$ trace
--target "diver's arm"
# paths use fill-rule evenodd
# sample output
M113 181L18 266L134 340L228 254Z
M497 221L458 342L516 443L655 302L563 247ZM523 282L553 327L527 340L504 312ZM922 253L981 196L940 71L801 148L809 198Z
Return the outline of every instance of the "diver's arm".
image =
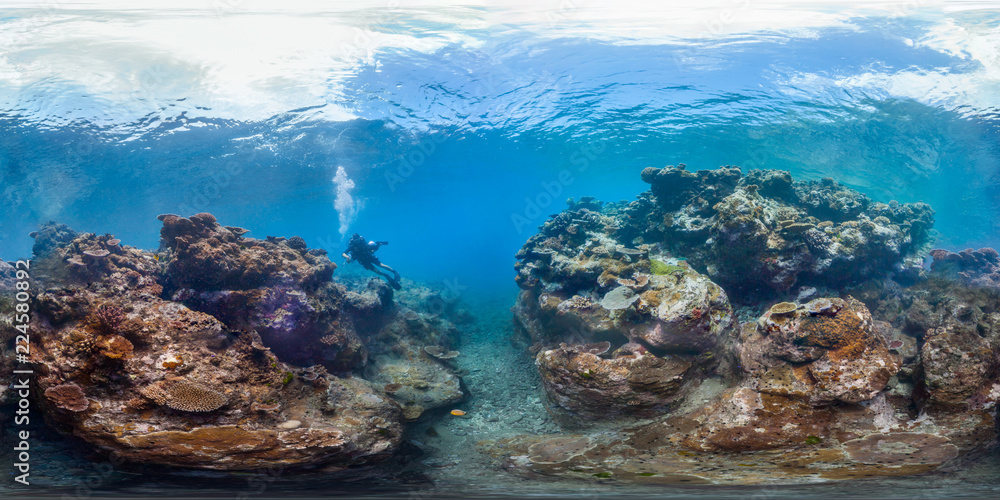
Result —
M351 258L346 251L342 255L347 263L350 263L352 259Z

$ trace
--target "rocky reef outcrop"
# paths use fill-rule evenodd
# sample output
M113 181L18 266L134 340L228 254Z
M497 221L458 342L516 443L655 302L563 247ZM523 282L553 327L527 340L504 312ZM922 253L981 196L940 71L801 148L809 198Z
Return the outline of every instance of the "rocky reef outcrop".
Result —
M819 298L800 306L787 302L776 304L756 322L745 325L740 339L741 367L755 378L757 391L775 395L802 398L815 405L837 402L856 403L869 400L879 393L899 368L900 360L889 353L888 342L877 330L870 312L863 304L848 296L846 300L838 298Z
M634 202L606 207L605 212L614 214L619 228L615 235L622 243L640 242L659 245L665 250L684 257L732 294L768 291L785 291L796 285L829 286L838 287L863 281L871 277L892 275L911 280L920 264L919 254L929 245L934 211L924 203L874 202L862 193L844 186L829 178L818 181L793 181L788 172L773 170L753 170L744 175L736 166L691 172L680 166L644 169L642 179L652 187Z
M369 300L331 281L335 266L321 249L308 250L301 240L270 237L264 241L244 237L246 230L234 227L222 227L210 214L196 214L189 219L171 215L162 215L161 241L166 291L171 299L217 317L232 328L256 331L275 354L287 361L302 364L323 364L329 371L342 373L362 368L367 361L367 351L356 330L353 317L358 314L372 315L389 308L393 293L389 287L368 291Z
M517 281L522 289L514 309L515 317L530 339L543 382L555 410L565 422L623 417L636 418L669 407L679 396L713 374L727 372L733 355L732 346L737 330L731 305L725 292L708 278L691 268L686 262L653 252L648 244L633 248L621 244L611 237L617 227L614 218L586 209L565 212L546 222L518 254Z
M962 281L967 284L979 287L1000 288L1000 253L991 248L982 248L977 250L967 249L956 253L940 249L935 250L931 252L932 261L931 269L936 272Z
M369 367L369 353L381 356L399 341L399 324L416 338L448 349L459 341L455 324L439 315L416 313L393 302L393 291L376 279L354 284L353 290L331 278L336 267L322 250L308 249L301 238L249 239L242 228L221 226L209 213L189 217L162 215L161 248L156 253L126 246L114 236L80 233L53 223L37 231L32 272L36 292L33 303L31 358L38 374L34 381L46 421L102 450L136 462L233 471L278 466L322 466L333 469L377 462L392 456L402 441L402 421L418 418L398 401L401 390L382 381L395 373L382 362ZM430 398L439 405L464 397L454 370L433 361L403 361L394 369L415 372L428 363L439 369L427 377L435 380L405 397L427 403L425 392L446 387L452 391Z
M643 170L642 177L652 187L635 201L604 205L592 199L576 202L544 223L517 254L517 282L522 290L512 311L538 367L550 404L570 434L514 437L485 446L513 470L581 478L646 483L760 483L921 473L981 452L997 442L996 405L1000 398L1000 292L995 285L996 251L933 252L932 273L919 267L930 242L933 212L926 204L879 203L830 179L802 182L781 171L741 171L733 166L690 173L682 166ZM741 325L729 297L739 298ZM793 285L811 288L796 296Z

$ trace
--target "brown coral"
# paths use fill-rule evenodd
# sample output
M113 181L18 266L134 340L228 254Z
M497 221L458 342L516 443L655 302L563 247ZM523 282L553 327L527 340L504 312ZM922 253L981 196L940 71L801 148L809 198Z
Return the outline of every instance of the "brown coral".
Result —
M79 354L90 354L96 347L96 341L93 336L81 330L72 330L64 342L71 347L73 351Z
M281 406L279 403L271 402L255 402L251 404L251 411L266 412L276 412L280 410Z
M845 313L832 316L807 316L802 318L795 341L803 345L824 347L831 350L830 355L835 359L853 358L858 356L876 339L864 328L862 318L855 311L845 311Z
M174 383L167 391L166 405L172 409L190 412L208 412L216 410L227 403L227 398L221 393L197 383L186 381Z
M782 302L772 306L770 309L771 314L776 315L781 315L788 314L795 311L798 307L795 303L789 302Z
M115 359L123 359L132 354L134 348L131 342L123 337L117 335L113 335L104 339L100 344L100 354L108 358Z
M448 360L457 357L460 353L457 351L445 351L442 347L438 346L424 346L424 351L428 354L438 359L444 360Z
M127 409L133 411L147 410L153 407L150 400L145 398L134 398L127 400L124 406Z
M89 401L80 387L73 383L54 386L46 389L44 393L47 398L60 408L75 412L81 412L89 409Z
M166 403L168 396L165 390L159 385L151 385L143 388L139 391L142 396L160 405L162 405Z
M106 257L111 253L109 251L102 249L98 249L96 250L88 250L83 252L84 255L95 259L100 259Z

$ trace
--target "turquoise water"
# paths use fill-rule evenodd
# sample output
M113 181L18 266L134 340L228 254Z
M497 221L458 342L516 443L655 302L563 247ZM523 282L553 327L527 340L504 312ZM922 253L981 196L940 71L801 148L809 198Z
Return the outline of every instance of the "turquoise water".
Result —
M565 198L630 199L648 187L638 177L644 167L683 163L691 170L729 165L788 170L798 181L831 177L880 201L928 202L936 211L937 248L1000 247L1000 10L988 3L783 4L752 1L712 2L697 8L633 5L605 8L581 0L503 7L369 2L361 6L263 8L249 1L204 1L150 8L70 2L41 7L10 3L0 11L0 259L29 257L33 240L27 235L45 221L57 220L84 232L112 233L126 244L153 250L158 244L159 214L211 212L224 224L251 228L253 237L296 235L339 256L352 232L391 243L378 256L409 279L450 284L468 302L482 305L479 333L466 337L471 345L487 346L510 333L506 310L515 299L514 254L548 216L565 208ZM127 484L126 493L169 490L165 483L146 484L124 472L112 484ZM967 487L972 496L995 480L993 464ZM495 470L476 477L487 482Z
M7 9L3 20L4 70L0 85L0 171L2 186L0 256L9 260L28 254L31 242L25 234L52 218L82 230L110 233L145 249L157 246L157 214L206 212L264 234L301 235L309 244L339 250L342 245L332 179L340 165L353 182L356 210L347 230L392 242L381 254L405 275L420 279L456 278L472 293L512 292L512 255L548 214L562 210L565 197L593 196L610 201L629 199L645 188L637 174L643 167L685 163L694 170L728 164L789 170L797 180L831 176L880 200L925 201L935 207L941 247L956 249L996 244L998 147L998 12L971 8L945 14L938 9L856 11L835 8L783 12L764 5L732 8L734 21L712 34L713 9L679 13L623 13L605 23L595 6L559 11L445 7L414 9L381 7L323 14L255 12L220 3L216 10L119 11ZM559 183L563 169L572 181Z

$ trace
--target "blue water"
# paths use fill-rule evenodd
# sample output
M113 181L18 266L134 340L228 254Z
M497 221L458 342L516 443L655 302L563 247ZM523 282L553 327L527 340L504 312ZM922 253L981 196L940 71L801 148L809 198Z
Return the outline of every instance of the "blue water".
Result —
M630 199L646 188L637 175L644 167L683 163L694 169L728 166L786 169L801 180L832 176L878 200L926 201L936 208L940 247L956 249L997 244L1000 144L998 124L1000 11L974 8L948 13L927 9L847 12L832 5L805 17L810 23L774 20L740 31L739 18L755 18L754 5L732 2L732 24L721 24L719 9L688 12L687 33L648 35L670 16L645 18L640 12L601 25L600 15L573 4L527 16L515 10L444 7L410 10L377 6L338 14L244 12L242 4L218 3L209 11L7 10L0 23L7 49L0 58L0 259L28 256L32 242L27 233L51 218L85 231L114 233L126 243L151 249L157 245L159 213L212 212L223 224L249 227L255 235L298 235L337 254L343 249L332 178L340 165L355 184L356 215L346 231L392 242L379 255L406 276L421 280L455 280L471 294L512 293L512 255L548 214L562 210L566 197L594 196L607 201ZM259 38L284 41L282 46L255 56L255 47L229 47L237 42L201 32L229 22L260 28ZM337 25L341 37L282 38L316 22ZM168 53L185 38L209 54ZM250 71L230 71L227 51L241 54ZM267 33L270 24L289 31ZM244 72L260 80L238 81ZM255 72L254 64L275 66Z

